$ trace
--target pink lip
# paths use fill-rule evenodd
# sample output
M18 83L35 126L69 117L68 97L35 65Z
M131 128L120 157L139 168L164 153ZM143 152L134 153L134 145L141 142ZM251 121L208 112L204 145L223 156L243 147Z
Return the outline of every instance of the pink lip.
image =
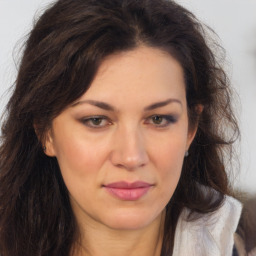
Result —
M145 182L139 181L131 183L130 183L122 181L121 182L117 182L108 184L103 186L110 194L119 199L129 201L133 201L137 200L147 193L148 191L152 186L153 185Z

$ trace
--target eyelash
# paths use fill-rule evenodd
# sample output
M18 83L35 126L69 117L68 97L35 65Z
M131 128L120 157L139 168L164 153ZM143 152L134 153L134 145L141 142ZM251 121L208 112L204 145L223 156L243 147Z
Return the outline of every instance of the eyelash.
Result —
M177 122L177 118L172 115L153 115L147 118L146 119L145 124L151 124L156 127L159 128L164 128L169 126L169 125ZM105 128L106 127L112 124L111 120L108 117L104 116L91 116L93 117L89 117L81 119L81 122L86 126L90 128L97 129ZM161 123L158 124L154 123L153 118L157 118L161 119ZM100 121L99 124L92 123L95 121ZM108 124L103 124L102 126L102 122L108 122L106 123ZM164 121L164 124L162 124L162 121Z
M164 128L169 126L169 125L177 122L177 118L175 116L171 115L153 115L146 119L146 120L150 120L145 122L148 123L150 123L151 120L152 124L152 125L156 126L158 128ZM160 123L162 124L156 124L153 122L153 118L159 118L163 120L164 120L164 124Z
M84 125L90 128L98 129L107 127L108 126L112 124L112 122L105 116L91 116L93 117L83 118L81 121ZM102 125L93 124L94 120L95 121L97 120L106 121L107 123L106 125ZM99 123L101 124L101 122Z

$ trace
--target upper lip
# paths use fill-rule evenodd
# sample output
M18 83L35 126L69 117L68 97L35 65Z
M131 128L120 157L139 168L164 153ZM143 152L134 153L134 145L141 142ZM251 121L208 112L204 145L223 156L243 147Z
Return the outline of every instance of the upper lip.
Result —
M130 183L130 182L123 181L119 181L119 182L110 183L103 186L106 187L111 188L128 189L139 188L143 188L147 187L152 186L152 184L142 181L138 181Z

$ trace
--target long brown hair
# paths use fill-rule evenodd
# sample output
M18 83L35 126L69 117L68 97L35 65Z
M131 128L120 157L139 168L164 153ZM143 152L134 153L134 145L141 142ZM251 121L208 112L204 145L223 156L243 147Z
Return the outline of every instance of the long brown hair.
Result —
M0 154L0 256L23 256L70 255L72 246L78 235L78 228L71 208L67 189L62 179L56 158L47 157L43 152L41 142L53 119L69 105L84 94L90 85L103 59L110 54L131 50L141 44L161 49L176 58L183 67L185 79L189 121L191 126L198 125L198 131L190 149L189 156L185 159L180 180L173 196L166 207L167 211L162 255L172 255L175 228L179 214L183 207L188 207L193 212L207 213L216 210L221 204L225 195L230 193L227 174L224 164L224 154L231 152L233 139L239 134L237 124L230 105L230 89L227 77L207 44L208 37L205 29L191 13L173 1L159 0L59 0L45 11L36 23L27 41L13 93L6 108L6 115L3 121ZM219 192L217 198L202 192L198 183L213 188ZM199 116L197 109L198 104L202 104L204 108L203 113ZM231 136L227 137L225 131L226 127Z

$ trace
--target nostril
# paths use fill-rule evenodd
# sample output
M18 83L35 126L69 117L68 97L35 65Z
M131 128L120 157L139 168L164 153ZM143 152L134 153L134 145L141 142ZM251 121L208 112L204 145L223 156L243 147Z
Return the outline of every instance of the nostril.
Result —
M120 126L116 132L114 138L113 136L114 147L112 148L111 157L112 164L120 168L124 168L128 170L134 170L142 167L146 165L148 161L148 157L143 134L142 135L141 130L134 126L128 125L130 126Z
M138 152L132 156L127 154L128 153L118 151L114 151L111 157L112 164L119 168L121 168L129 170L133 170L144 167L147 163L148 162L148 158L146 152Z

